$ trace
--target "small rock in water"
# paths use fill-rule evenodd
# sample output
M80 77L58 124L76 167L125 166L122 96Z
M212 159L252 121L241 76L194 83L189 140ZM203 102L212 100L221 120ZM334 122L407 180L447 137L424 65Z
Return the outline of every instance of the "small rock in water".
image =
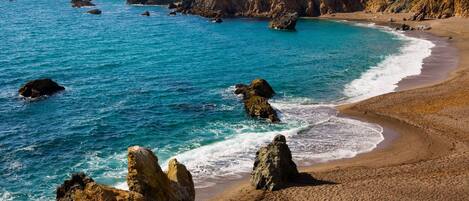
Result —
M42 96L51 95L65 89L64 87L57 84L57 83L50 79L46 78L47 79L41 79L30 81L21 87L18 91L21 96L25 97L36 98Z
M91 3L91 0L71 0L72 7L78 8L88 6L95 6L95 4Z
M97 15L99 15L103 12L101 10L97 9L94 9L87 11L87 13Z
M176 12L174 11L172 11L167 15L172 16L176 16Z
M252 81L250 85L238 84L237 85L234 93L238 95L241 94L243 95L243 100L246 112L252 117L266 118L271 122L278 122L280 121L278 117L277 113L268 102L268 99L276 95L272 88L268 83L268 82L263 79L257 79Z
M216 23L220 23L224 21L220 18L218 17L214 18L213 19L212 17L211 22Z
M150 16L150 12L148 11L143 12L141 15L144 16Z
M260 148L257 152L252 173L251 174L250 183L257 189L269 190L271 191L278 190L286 186L287 183L295 179L299 174L296 164L293 162L291 152L286 142L285 136L281 135L276 135L272 142L265 147Z

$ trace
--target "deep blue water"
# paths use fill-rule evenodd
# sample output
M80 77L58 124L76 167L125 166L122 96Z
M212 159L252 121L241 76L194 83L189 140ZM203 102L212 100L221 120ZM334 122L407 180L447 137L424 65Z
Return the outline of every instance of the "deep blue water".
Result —
M349 98L343 93L345 85L358 78L365 71L381 62L386 56L398 53L403 42L393 34L378 30L337 22L317 20L300 20L295 33L269 30L266 21L247 19L226 19L220 24L214 24L198 16L167 16L168 10L163 7L127 6L123 0L96 0L97 8L104 10L101 16L83 14L88 8L72 9L68 0L41 0L36 2L17 0L0 2L0 200L46 200L55 198L55 187L73 172L84 171L99 182L116 186L125 181L126 167L126 148L131 145L140 145L152 148L158 156L162 165L169 157L178 156L193 172L198 185L202 185L204 176L220 177L234 175L251 164L252 152L278 132L288 135L293 150L309 151L311 158L298 155L296 159L324 160L328 157L340 157L349 155L331 154L345 152L352 154L375 145L381 138L379 131L359 128L356 121L351 123L334 116L336 111L322 104L332 103ZM233 84L244 83L259 77L268 80L279 95L271 102L282 114L283 124L273 125L246 117L240 100L231 92ZM17 95L17 89L28 80L50 77L67 88L64 92L40 101L24 100ZM150 17L139 16L145 10L152 12Z

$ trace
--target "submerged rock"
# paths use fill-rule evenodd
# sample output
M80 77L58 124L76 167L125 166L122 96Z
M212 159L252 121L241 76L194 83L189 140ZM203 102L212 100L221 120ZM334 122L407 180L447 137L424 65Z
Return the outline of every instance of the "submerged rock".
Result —
M295 30L296 23L298 19L298 13L294 12L295 13L291 13L281 14L273 18L269 24L269 27L273 29L284 30Z
M87 13L97 15L99 15L103 12L101 10L97 9L94 9L87 11Z
M216 18L212 18L211 21L211 22L216 23L220 23L224 21L220 18L218 17L214 17Z
M143 12L141 15L144 16L150 16L150 12L148 11Z
M91 0L71 0L72 7L81 8L79 7L94 6L96 5L92 3Z
M59 85L55 82L53 80L46 78L48 79L41 79L30 81L20 88L18 92L21 96L25 97L36 98L42 96L49 95L47 96L52 95L56 93L65 89L64 87Z
M167 201L193 201L195 198L195 193L194 184L190 173L183 164L181 164L174 159L169 162L168 173L164 173L158 164L158 160L151 150L137 146L128 147L128 171L127 182L129 189L128 191L118 189L104 185L95 183L91 178L86 177L84 173L74 174L70 180L66 180L62 185L58 187L56 196L58 201L99 201L116 200L139 201L158 201L162 200Z
M268 102L268 99L275 95L274 91L268 82L263 79L257 79L252 81L250 85L238 84L235 87L235 94L243 94L243 99L244 105L247 112L251 117L256 117L265 118L272 122L278 122L280 121L278 117L277 113Z
M265 147L260 148L260 149L256 154L254 165L250 180L251 185L258 189L269 190L271 191L278 190L286 186L287 183L295 179L299 174L296 164L293 162L291 152L289 148L283 135L276 135L272 142Z

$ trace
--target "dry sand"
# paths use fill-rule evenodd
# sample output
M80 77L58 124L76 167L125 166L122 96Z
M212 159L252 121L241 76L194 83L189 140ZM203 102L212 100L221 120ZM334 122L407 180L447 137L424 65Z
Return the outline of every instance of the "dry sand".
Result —
M303 177L287 188L272 193L253 189L246 180L236 183L211 200L286 200L290 201L297 200L469 200L469 19L452 18L442 20L430 20L422 22L404 22L414 26L421 24L431 25L432 29L427 32L440 37L441 42L448 43L457 50L441 49L438 57L426 60L422 76L408 78L399 83L399 91L371 98L367 100L338 108L342 115L380 124L385 128L385 142L372 152L361 154L351 159L338 160L301 169ZM402 18L408 18L409 14L372 14L359 12L337 14L323 18L376 22L386 25L391 17L395 22L402 22ZM458 61L452 63L451 56L458 53Z

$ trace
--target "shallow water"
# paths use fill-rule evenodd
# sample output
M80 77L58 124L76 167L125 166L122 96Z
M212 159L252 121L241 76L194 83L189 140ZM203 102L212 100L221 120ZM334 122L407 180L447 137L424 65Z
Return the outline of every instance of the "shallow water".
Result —
M338 103L361 99L394 90L394 80L419 71L419 58L427 56L431 44L379 29L339 22L312 20L300 20L296 32L281 32L267 29L267 21L247 19L226 19L222 24L214 24L198 16L167 16L168 10L162 7L127 6L124 1L96 0L97 8L104 10L101 16L83 14L87 9L72 9L67 0L43 0L34 4L24 1L0 1L0 137L0 200L54 200L56 187L73 172L84 171L98 182L125 188L126 165L126 148L132 144L153 148L163 166L169 158L174 157L183 162L193 174L198 188L209 186L217 179L237 176L251 168L255 151L279 133L285 134L297 162L310 163L351 156L373 149L382 139L380 126L338 117L332 106ZM282 124L270 124L247 117L239 100L233 93L233 84L246 83L258 77L267 79L278 93L271 103L281 114ZM28 80L49 77L67 87L64 92L40 101L24 100L17 95L17 89ZM403 63L412 52L410 59L417 60L400 70L395 63ZM147 9L153 14L148 18L139 15ZM382 77L389 78L387 82L374 82Z

